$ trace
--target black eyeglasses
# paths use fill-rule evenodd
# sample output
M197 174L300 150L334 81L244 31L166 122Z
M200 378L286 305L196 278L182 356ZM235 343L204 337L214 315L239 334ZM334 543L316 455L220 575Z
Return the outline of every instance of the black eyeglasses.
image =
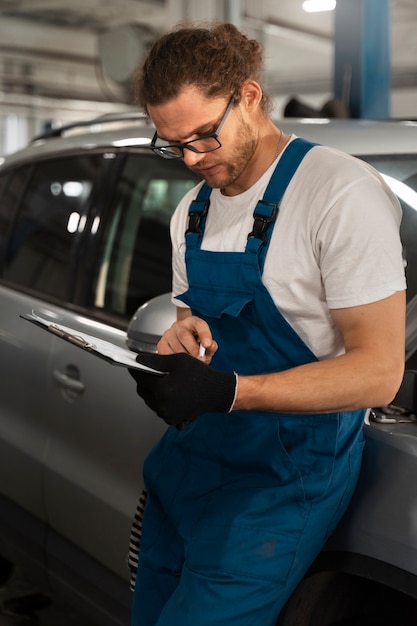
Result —
M221 143L218 136L234 104L234 94L230 99L224 114L215 131L212 133L184 143L172 144L163 144L156 132L153 137L150 146L153 151L160 156L167 159L176 159L184 157L184 150L187 149L200 154L215 151L221 147Z

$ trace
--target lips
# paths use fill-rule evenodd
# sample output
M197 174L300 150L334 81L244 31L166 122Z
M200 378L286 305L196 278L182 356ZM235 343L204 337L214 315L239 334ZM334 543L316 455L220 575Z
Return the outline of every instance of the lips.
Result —
M202 167L194 168L194 171L201 176L204 177L216 174L218 171L220 166L216 164L215 165L208 167Z

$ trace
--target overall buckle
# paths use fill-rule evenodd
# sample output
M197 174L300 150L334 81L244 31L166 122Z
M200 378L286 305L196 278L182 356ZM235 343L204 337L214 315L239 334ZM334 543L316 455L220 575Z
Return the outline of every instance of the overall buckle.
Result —
M254 222L252 231L248 234L248 238L253 238L260 239L264 245L267 242L266 232L270 224L274 222L278 213L279 205L276 203L271 203L260 200L257 205L254 212Z
M192 233L196 233L201 236L202 234L201 224L202 220L206 217L208 210L210 202L209 198L201 200L197 199L192 201L191 206L189 210L189 214L188 227L185 234Z

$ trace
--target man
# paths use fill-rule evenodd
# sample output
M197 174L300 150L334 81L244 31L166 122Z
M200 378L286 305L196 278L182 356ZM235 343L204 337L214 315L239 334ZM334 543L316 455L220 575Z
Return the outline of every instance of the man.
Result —
M173 245L173 298L178 307L178 320L160 339L157 355L140 355L141 362L166 372L162 377L132 372L140 395L171 426L145 462L144 476L148 499L145 509L132 621L135 626L273 626L285 603L344 512L355 487L361 459L364 408L389 404L401 383L404 360L405 282L398 229L401 217L398 202L373 169L348 155L283 134L268 117L268 100L261 88L262 48L228 23L205 28L181 28L162 37L151 49L138 80L139 101L157 127L152 146L163 157L180 158L205 181L188 193L179 205L170 225Z

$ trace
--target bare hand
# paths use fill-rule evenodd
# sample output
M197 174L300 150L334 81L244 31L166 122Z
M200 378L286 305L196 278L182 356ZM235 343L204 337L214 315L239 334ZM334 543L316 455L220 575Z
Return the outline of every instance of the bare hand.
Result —
M195 357L199 357L207 363L210 363L212 357L219 347L213 339L209 326L203 319L190 315L177 321L164 333L157 347L159 354L166 355L184 352L189 354ZM205 349L205 355L200 357L200 343Z

